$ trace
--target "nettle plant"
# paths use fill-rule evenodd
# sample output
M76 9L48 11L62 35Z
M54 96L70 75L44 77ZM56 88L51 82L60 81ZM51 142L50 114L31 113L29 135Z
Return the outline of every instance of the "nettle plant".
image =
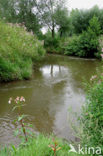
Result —
M16 120L13 121L15 122L19 122L21 126L20 130L22 130L20 131L24 134L24 138L27 143L28 139L28 133L26 133L30 131L28 130L27 129L28 126L30 127L32 125L28 125L24 122L24 119L28 116L21 113L21 111L22 107L25 106L25 99L22 95L21 97L16 97L15 99L11 98L10 98L8 102L9 104L13 103L14 105L12 110L14 111L17 110L18 111L18 115ZM19 132L18 128L15 132L15 133L17 136Z

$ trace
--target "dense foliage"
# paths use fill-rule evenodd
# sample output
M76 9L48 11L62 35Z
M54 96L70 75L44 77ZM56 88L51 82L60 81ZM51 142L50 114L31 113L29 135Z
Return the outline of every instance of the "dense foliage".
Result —
M1 0L0 3L0 17L6 21L12 23L23 23L26 27L28 31L32 31L36 33L35 34L39 35L41 33L40 31L41 25L40 27L39 21L37 17L32 11L33 6L33 2L30 0L21 0L23 1L19 0Z
M79 35L74 35L71 37L66 37L60 38L59 35L55 36L55 37L53 40L50 36L50 33L47 34L45 38L45 47L49 53L50 52L62 54L76 56L90 58L96 57L100 57L101 50L100 40L101 42L102 44L102 38L100 39L101 28L100 25L98 18L95 16L89 21L89 25L86 31L84 31Z
M88 26L87 31L83 31L81 35L78 37L77 37L69 43L65 49L66 50L65 54L68 55L73 55L77 56L84 57L92 58L98 55L97 52L98 54L99 42L98 37L100 34L101 33L100 26L99 22L97 17L94 16L90 21L89 24L89 28Z
M13 0L1 0L0 3L0 18L8 22L13 23L21 23L26 26L27 30L29 31L33 31L37 36L40 40L44 40L45 44L45 47L48 52L58 53L62 54L79 56L80 57L100 57L100 50L98 36L100 39L100 35L102 35L103 31L103 9L101 9L97 6L92 7L94 8L88 9L74 9L70 12L67 6L66 0L45 0ZM45 35L44 36L41 30L47 31ZM89 22L91 21L92 23Z
M100 26L103 32L103 9L99 9L99 7L97 6L92 7L94 8L88 9L82 10L84 9L78 10L80 9L75 9L71 11L71 15L70 16L73 28L73 32L77 34L79 34L83 32L81 31L85 31L89 25L89 21L94 17L92 16L96 16L98 18L100 25Z
M103 74L102 74L99 76L96 75L92 76L90 85L86 88L88 88L88 92L87 96L86 105L84 105L82 112L82 116L80 118L81 123L83 131L82 130L81 139L83 144L88 146L89 147L95 147L93 148L100 147L102 150L102 155L103 153Z
M25 27L22 27L18 25L8 24L6 24L2 22L0 22L0 81L7 81L19 79L26 79L30 78L32 74L33 62L35 63L37 61L43 57L45 53L45 50L44 50L42 45L32 33L28 33L25 29Z

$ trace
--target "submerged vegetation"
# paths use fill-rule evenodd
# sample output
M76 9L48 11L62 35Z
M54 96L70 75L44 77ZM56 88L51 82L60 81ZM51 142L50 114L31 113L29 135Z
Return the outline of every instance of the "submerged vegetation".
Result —
M0 21L0 81L8 81L15 80L20 79L18 80L25 79L29 79L32 75L32 71L33 65L43 57L45 53L45 51L42 45L38 40L32 33L28 32L25 30L26 28L22 26L22 27L18 24L15 25L11 24L5 24L5 23Z

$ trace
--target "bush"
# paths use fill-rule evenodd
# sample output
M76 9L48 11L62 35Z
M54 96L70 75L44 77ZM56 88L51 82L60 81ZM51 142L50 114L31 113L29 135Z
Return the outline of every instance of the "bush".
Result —
M47 52L54 53L58 53L59 51L59 43L60 39L56 34L54 38L53 39L50 32L49 32L45 35L45 39L44 46L46 48Z
M16 24L17 25L10 24L6 24L2 22L0 22L0 61L0 81L9 81L19 79L27 79L31 77L32 73L32 67L34 63L35 63L43 57L45 53L45 50L44 50L42 45L41 44L33 34L26 31L25 28L26 27L21 27L20 25Z
M78 55L79 49L80 51L79 46L79 37L81 36L77 36L67 44L64 49L64 54L66 55L70 55L74 56Z
M82 34L77 38L76 38L68 44L68 45L65 49L65 54L68 55L74 55L76 56L90 58L95 57L98 52L99 42L98 37L101 31L100 30L100 25L98 21L98 18L94 16L93 19L90 20L88 29L87 30L87 31L82 32Z

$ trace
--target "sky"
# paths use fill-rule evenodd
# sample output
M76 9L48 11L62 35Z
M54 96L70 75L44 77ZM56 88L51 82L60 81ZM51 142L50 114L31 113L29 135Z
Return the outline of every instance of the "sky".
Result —
M77 8L80 9L88 9L94 6L95 5L97 5L101 8L103 8L103 0L67 0L68 2L68 4L69 10Z

